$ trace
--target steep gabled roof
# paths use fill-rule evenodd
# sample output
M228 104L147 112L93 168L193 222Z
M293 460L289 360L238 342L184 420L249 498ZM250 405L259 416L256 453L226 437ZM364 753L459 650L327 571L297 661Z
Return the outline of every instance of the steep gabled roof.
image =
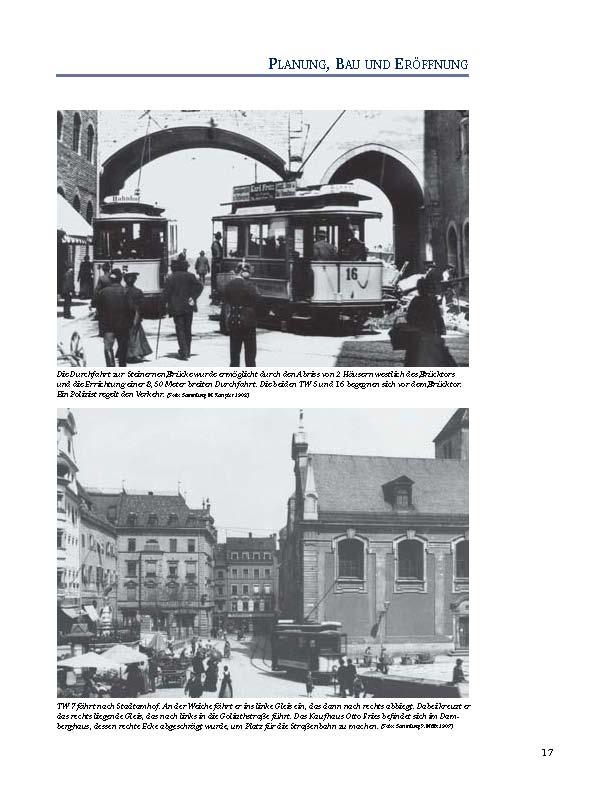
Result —
M433 444L441 440L446 436L450 435L457 429L462 427L469 428L469 409L465 408L461 408L456 410L446 424L441 430L437 436L433 440Z
M201 518L208 516L208 511L189 508L183 496L177 493L149 492L139 493L115 492L103 491L99 489L87 488L85 493L95 506L97 512L107 519L111 508L116 512L115 524L119 527L127 527L129 514L136 515L135 527L140 528L148 526L150 516L156 516L157 521L154 529L167 529L170 516L176 516L176 521L171 526L176 527L192 526L194 521L198 524Z
M432 514L466 514L468 510L468 461L435 459L311 454L318 504L319 514L326 512L393 513L394 509L384 498L383 486L401 477L408 477L412 482L412 501L414 510L419 513Z

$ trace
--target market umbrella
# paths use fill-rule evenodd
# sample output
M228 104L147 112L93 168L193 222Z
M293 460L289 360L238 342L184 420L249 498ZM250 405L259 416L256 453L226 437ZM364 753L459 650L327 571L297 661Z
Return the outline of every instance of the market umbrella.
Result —
M109 662L116 666L130 664L147 662L148 658L147 656L134 649L121 644L114 646L102 654L105 663Z
M153 649L158 653L167 649L167 638L162 634L158 632L152 634L143 635L141 642L144 647Z
M89 652L87 653L75 656L57 662L57 666L75 669L91 668L102 669L109 669L114 665L111 661L94 652Z

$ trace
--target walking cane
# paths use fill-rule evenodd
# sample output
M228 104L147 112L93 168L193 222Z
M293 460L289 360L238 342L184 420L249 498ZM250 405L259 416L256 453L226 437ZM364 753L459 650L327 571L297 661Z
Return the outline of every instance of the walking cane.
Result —
M158 355L159 342L160 338L161 323L162 319L160 315L159 319L157 337L156 348L155 355L155 359L157 359Z

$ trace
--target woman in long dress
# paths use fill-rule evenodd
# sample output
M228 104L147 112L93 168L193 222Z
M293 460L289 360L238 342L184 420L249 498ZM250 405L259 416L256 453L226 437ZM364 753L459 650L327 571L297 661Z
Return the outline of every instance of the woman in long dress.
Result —
M233 692L231 676L228 666L224 666L223 671L223 675L222 680L219 691L218 698L233 698Z
M418 295L413 298L408 308L406 319L407 323L415 332L407 348L404 362L404 366L428 366L435 365L452 366L456 365L442 338L446 331L440 308L426 278L420 278L417 283Z
M217 691L218 671L218 665L216 659L210 659L208 663L207 668L204 684L204 690L206 691L213 692Z
M138 275L136 272L126 272L123 277L126 285L126 289L131 305L134 306L135 313L132 325L129 332L129 341L127 353L127 362L132 363L139 362L152 353L152 349L148 342L147 338L142 325L142 314L143 300L144 296L142 290L134 286Z

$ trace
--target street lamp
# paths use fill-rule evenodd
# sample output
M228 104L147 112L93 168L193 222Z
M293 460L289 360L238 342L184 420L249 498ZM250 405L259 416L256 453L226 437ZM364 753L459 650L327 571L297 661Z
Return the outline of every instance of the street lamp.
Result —
M379 633L381 650L380 657L383 649L384 643L384 633L386 633L386 619L390 603L389 601L385 601L381 610L379 618Z

